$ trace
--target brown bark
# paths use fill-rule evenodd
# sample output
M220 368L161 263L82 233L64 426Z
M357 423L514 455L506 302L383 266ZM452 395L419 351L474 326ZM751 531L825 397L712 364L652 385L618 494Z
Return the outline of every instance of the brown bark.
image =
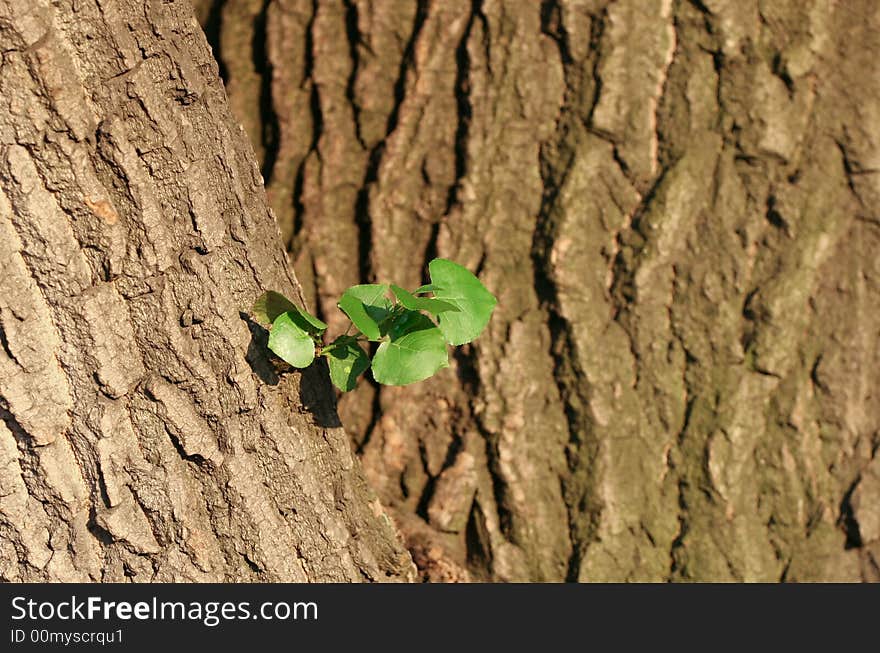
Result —
M521 0L272 0L262 5L203 2L212 13L233 105L263 152L270 196L307 295L331 322L341 288L376 278L414 287L423 280L428 258L443 255L476 269L501 300L487 334L456 356L454 368L415 388L378 388L367 383L341 403L343 420L358 447L369 479L398 517L416 559L427 577L556 580L877 580L880 557L880 338L880 249L880 84L873 68L880 51L880 9L870 0L755 1ZM226 49L231 30L245 47Z
M266 334L243 313L265 288L302 294L288 267L251 147L229 110L216 65L190 6L184 2L27 2L7 0L0 2L0 442L0 579L7 581L309 581L407 580L413 564L365 479L336 417L331 386L323 369L277 374L267 359Z

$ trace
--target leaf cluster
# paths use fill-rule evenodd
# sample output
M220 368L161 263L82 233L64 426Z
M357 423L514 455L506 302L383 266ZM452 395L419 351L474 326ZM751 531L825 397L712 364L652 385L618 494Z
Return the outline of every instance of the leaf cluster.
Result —
M350 287L343 294L337 305L352 322L346 333L325 344L323 339L328 325L278 293L270 290L257 299L251 311L255 319L270 328L268 346L270 350L293 367L302 368L309 366L318 355L327 358L332 382L342 391L352 391L359 376L369 369L377 382L387 385L406 385L426 379L448 365L447 345L461 345L472 341L484 330L498 301L471 272L457 263L439 258L429 262L430 283L411 292L393 284L367 284ZM377 342L372 359L363 345Z

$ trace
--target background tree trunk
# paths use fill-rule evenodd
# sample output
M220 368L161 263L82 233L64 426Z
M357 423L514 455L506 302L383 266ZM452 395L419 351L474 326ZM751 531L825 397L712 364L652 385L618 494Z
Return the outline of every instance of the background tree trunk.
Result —
M395 513L423 575L431 579L560 580L877 580L880 576L880 339L880 84L873 65L880 53L880 6L870 0L753 1L521 0L202 0L198 8L226 76L230 102L261 154L269 195L307 295L333 325L339 292L350 284L383 279L414 287L424 280L426 261L439 254L475 269L501 300L488 332L436 379L410 388L379 388L366 383L341 403L341 413L375 489Z
M230 114L213 59L190 6L184 2L30 2L0 1L0 375L0 579L7 581L341 581L410 579L415 569L375 496L368 488L336 415L325 370L277 374L267 359L266 334L243 314L263 289L275 288L294 296L300 290L288 268L250 145Z

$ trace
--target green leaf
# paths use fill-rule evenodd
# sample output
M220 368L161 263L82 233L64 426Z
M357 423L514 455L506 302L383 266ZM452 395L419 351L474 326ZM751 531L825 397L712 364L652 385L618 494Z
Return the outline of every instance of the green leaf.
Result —
M377 382L387 385L406 385L423 380L431 376L440 369L448 366L446 343L440 330L424 315L415 311L407 311L394 320L389 331L390 340L385 341L380 344L372 362L372 375Z
M315 345L309 332L298 325L294 318L298 318L298 313L288 311L277 316L272 325L269 336L268 345L269 349L292 366L299 368L304 368L311 364L315 355Z
M405 309L401 309L399 313L386 323L386 335L392 340L397 339L412 331L426 328L436 325L419 312Z
M303 309L294 306L293 310L288 311L293 321L301 328L311 334L320 335L328 328L328 325L316 317L312 315Z
M459 311L458 307L447 302L433 298L417 297L400 287L392 284L391 288L400 303L406 308L412 310L424 310L436 316L443 312L450 311Z
M338 306L348 315L355 327L361 331L369 340L376 341L380 339L381 335L379 323L389 315L391 306L389 300L384 296L389 287L385 284L366 284L353 286L347 289L340 299Z
M473 274L461 265L445 259L434 259L428 264L432 283L438 287L434 292L436 298L446 301L457 306L460 310L456 312L444 312L439 318L439 327L448 343L455 345L465 344L473 340L482 332L489 320L496 304L497 300Z
M307 328L308 331L319 334L324 332L328 327L328 325L315 316L301 308L297 308L299 315L307 321L312 328L311 329Z
M415 290L412 294L416 295L431 292L441 289L433 284L427 284L429 285L424 285Z
M292 313L291 318L301 328L310 333L321 334L329 327L324 322L294 304L283 295L274 291L267 291L257 299L252 308L252 313L257 321L264 324L273 324L277 317L284 313Z
M257 321L263 324L271 325L279 315L288 311L296 309L295 305L283 295L274 291L267 291L256 300L251 311Z
M354 389L358 378L370 365L370 358L357 343L356 338L349 336L340 336L328 346L325 350L329 366L331 380L335 386L345 393Z

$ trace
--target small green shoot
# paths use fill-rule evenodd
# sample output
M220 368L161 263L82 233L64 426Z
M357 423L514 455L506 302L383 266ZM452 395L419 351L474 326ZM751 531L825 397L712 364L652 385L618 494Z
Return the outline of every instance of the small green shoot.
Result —
M459 264L443 259L433 259L429 265L431 283L411 292L392 284L367 284L350 287L341 296L338 306L349 318L356 333L342 335L326 345L323 340L327 325L277 292L268 291L257 299L252 309L254 320L270 327L268 348L293 367L302 368L309 366L318 355L327 358L332 383L343 392L354 390L359 376L371 367L375 381L386 385L403 386L426 379L448 365L447 345L460 345L473 341L486 328L497 301L476 276ZM361 344L379 342L372 360Z

